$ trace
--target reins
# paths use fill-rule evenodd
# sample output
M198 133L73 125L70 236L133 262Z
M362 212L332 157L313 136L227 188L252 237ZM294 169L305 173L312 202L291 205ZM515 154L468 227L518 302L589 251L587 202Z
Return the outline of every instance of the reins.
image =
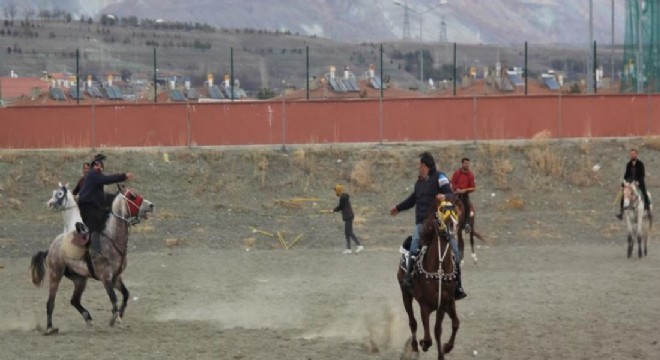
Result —
M120 196L126 201L126 206L128 210L129 216L126 218L122 216L117 214L113 211L111 209L111 214L115 217L123 221L129 225L130 226L138 224L141 221L139 217L139 214L135 216L130 216L130 210L129 203L135 205L139 210L139 206L125 196L121 192L117 195Z

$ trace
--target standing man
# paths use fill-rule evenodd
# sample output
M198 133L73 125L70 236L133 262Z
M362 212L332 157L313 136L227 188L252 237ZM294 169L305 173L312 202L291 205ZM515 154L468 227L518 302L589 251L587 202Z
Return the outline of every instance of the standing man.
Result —
M644 204L644 208L650 218L652 216L650 212L650 203L646 189L645 182L645 168L643 162L637 158L637 150L633 147L630 151L630 161L626 165L624 176L623 179L629 182L636 181L643 197ZM623 216L623 196L620 201L620 212L616 216L620 221Z
M453 193L450 185L450 181L444 173L437 170L433 156L429 152L425 152L420 155L418 179L414 186L413 192L403 201L390 209L390 214L395 217L399 212L407 210L415 206L415 225L412 235L412 241L410 247L410 256L406 264L406 274L401 285L404 289L411 290L413 286L412 281L413 269L413 265L417 257L421 231L423 228L423 223L431 205L433 204L435 197L439 200L453 200ZM458 248L458 244L454 236L450 234L450 243L455 256L455 261L457 284L455 296L456 300L464 299L467 295L462 288L460 265L460 252Z
M82 188L84 181L85 177L88 173L90 169L90 163L85 161L82 165L83 176L80 178L75 188L73 189L72 194L76 197L80 192Z
M339 204L331 211L336 212L341 211L345 227L346 249L343 254L352 254L351 245L351 238L357 246L355 252L356 254L362 251L364 248L356 236L353 231L353 225L354 215L350 201L349 194L343 191L343 185L337 184L334 188L337 197L339 197Z
M463 215L468 232L469 230L470 232L468 220L469 214L472 208L469 196L476 188L474 175L470 169L470 158L464 157L461 161L461 167L455 171L451 179L451 183L454 193L458 195L458 199L463 203Z
M105 155L99 154L90 162L91 168L84 181L79 197L79 207L83 221L88 228L91 235L91 249L97 253L101 252L100 236L105 227L105 225L108 215L108 205L104 189L104 185L112 184L135 179L135 176L130 172L111 175L103 175Z

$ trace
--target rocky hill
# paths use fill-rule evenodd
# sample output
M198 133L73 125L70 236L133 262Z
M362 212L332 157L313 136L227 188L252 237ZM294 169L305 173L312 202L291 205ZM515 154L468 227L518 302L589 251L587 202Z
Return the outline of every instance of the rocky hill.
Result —
M401 39L404 28L404 7L387 0L337 0L315 1L293 0L226 0L220 1L198 0L181 1L175 0L74 0L64 1L42 0L0 0L0 6L7 19L10 9L14 9L15 17L21 19L42 9L61 9L72 13L77 17L81 15L98 17L103 14L175 21L207 23L220 28L248 28L274 30L286 30L303 35L313 35L343 42L380 42ZM410 0L402 1L412 9L409 13L409 28L412 41L419 41L420 24L418 13L424 13L422 21L423 41L439 41L441 34L441 21L445 19L447 40L451 42L468 43L509 44L527 41L531 43L588 45L589 2L569 0ZM594 1L594 40L606 45L611 42L612 14L611 2L604 1ZM625 16L624 1L616 1L614 5L614 17L615 41L622 42Z

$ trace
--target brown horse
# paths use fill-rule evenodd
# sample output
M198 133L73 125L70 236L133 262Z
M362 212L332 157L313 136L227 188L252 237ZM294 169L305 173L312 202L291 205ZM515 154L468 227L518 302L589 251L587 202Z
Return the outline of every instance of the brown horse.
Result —
M461 254L461 261L463 261L465 252L464 251L464 242L463 233L467 232L469 235L471 250L471 256L475 265L478 261L478 259L475 251L474 240L475 237L482 241L487 242L481 234L475 230L475 210L470 206L467 210L464 201L463 194L455 194L458 198L456 201L456 209L458 216L457 238L460 252Z
M69 278L74 284L74 291L70 302L80 313L88 325L92 325L92 318L89 312L81 305L81 298L86 286L88 277L102 281L112 303L112 316L110 322L110 326L121 320L127 305L129 293L123 282L121 275L127 265L127 256L129 227L148 217L148 213L154 211L154 205L133 191L120 187L120 190L112 202L111 211L101 238L102 244L100 253L89 254L84 247L78 246L76 239L79 234L74 230L63 233L56 237L47 251L39 251L32 257L31 264L32 283L36 286L40 286L45 276L47 266L49 277L49 297L47 303L47 327L45 335L55 334L59 330L53 327L52 316L58 287L63 276ZM117 304L117 298L114 289L119 289L124 297L120 308Z
M421 312L421 317L424 329L424 337L419 343L425 353L432 344L429 329L429 321L431 313L437 310L434 329L434 335L438 348L438 359L444 359L444 354L452 351L460 322L458 318L455 304L456 270L454 264L454 255L450 245L448 233L455 224L455 213L452 206L448 201L440 204L436 202L432 207L435 211L431 211L425 220L423 229L420 235L420 243L422 247L417 262L413 267L415 274L413 278L413 293L402 289L403 303L409 319L409 325L412 335L410 342L414 358L419 355L418 343L416 335L417 323L413 311L413 298L418 302ZM449 341L441 347L440 342L442 327L442 322L446 313L452 320L452 332ZM398 270L397 277L400 285L405 275L405 255L404 256Z

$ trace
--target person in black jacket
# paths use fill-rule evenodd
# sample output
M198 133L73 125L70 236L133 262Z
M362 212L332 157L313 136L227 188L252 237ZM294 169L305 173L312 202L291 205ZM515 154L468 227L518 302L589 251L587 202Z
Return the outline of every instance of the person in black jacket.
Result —
M626 165L624 176L624 180L630 182L636 181L643 197L644 207L650 218L650 201L646 190L645 181L645 170L644 163L637 158L637 150L633 148L634 149L630 149L630 161ZM620 210L616 217L621 220L623 216L623 196L620 201Z
M109 211L108 209L109 205L104 189L104 185L112 184L135 179L135 176L130 172L111 175L104 175L103 173L105 156L98 154L90 164L91 168L84 181L79 196L79 206L82 218L84 223L88 228L91 234L91 248L99 254L101 250L100 235L104 229Z
M351 238L357 246L355 253L361 252L364 248L356 236L353 231L353 225L354 215L351 204L349 194L343 191L343 185L337 184L334 188L337 197L339 197L339 204L332 210L334 212L342 211L342 216L345 226L346 249L343 254L352 254L351 245Z
M406 264L406 275L403 280L401 286L406 289L411 290L412 286L413 265L418 254L419 248L420 234L423 227L423 223L430 208L436 197L440 201L444 200L455 201L449 178L442 172L437 170L434 158L429 152L420 153L419 172L418 179L414 186L413 192L403 201L390 209L390 214L395 217L399 212L407 210L415 206L415 227L412 234L412 240L409 251L410 256ZM460 268L460 251L454 235L450 236L450 243L454 252L456 261L455 264L456 268L457 284L455 296L457 300L463 299L467 296L462 287Z

